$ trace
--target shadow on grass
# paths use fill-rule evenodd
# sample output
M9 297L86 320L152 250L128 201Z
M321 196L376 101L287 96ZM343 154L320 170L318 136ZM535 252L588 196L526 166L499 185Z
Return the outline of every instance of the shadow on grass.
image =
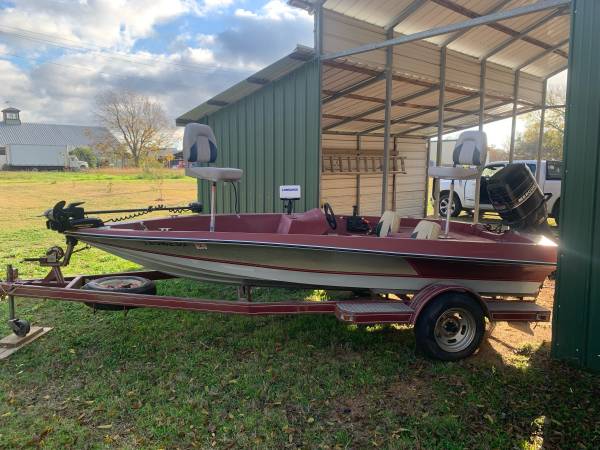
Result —
M600 446L600 378L550 360L547 346L512 348L509 363L486 342L477 356L458 363L431 362L415 354L412 330L405 327L381 327L359 328L340 323L332 316L254 317L197 314L189 312L140 309L128 313L93 313L83 305L51 302L18 301L23 316L41 324L56 327L51 333L0 364L0 448L19 448L44 445L48 448L86 448L91 447L138 448L247 447L360 448L379 446L390 448L487 448ZM174 295L234 298L235 289L182 281L170 281L159 287ZM303 298L305 291L258 291L258 301L274 297ZM6 315L6 304L2 304L0 314Z

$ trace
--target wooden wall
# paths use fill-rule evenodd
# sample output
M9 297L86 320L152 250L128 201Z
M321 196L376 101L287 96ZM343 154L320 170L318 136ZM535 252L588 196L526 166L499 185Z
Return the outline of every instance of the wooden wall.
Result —
M388 209L394 209L398 211L404 216L422 217L425 197L425 179L427 159L427 141L423 139L396 138L396 145L397 155L404 158L405 174L399 174L395 175L396 201L393 205L394 177L390 176L388 183ZM359 175L322 172L321 177L321 203L329 202L336 213L347 214L352 213L352 206L358 203L361 215L380 214L382 185L382 176L381 172L371 173L366 172ZM347 136L323 134L322 139L323 154L326 159L330 155L369 155L380 156L383 151L383 137L361 136L360 147L360 152L357 152L357 138L353 136ZM390 143L390 152L394 148L392 139ZM357 187L360 182L360 193Z

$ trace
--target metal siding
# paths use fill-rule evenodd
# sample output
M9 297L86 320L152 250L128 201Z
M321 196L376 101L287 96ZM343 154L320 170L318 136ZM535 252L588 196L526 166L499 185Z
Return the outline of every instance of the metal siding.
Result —
M66 125L43 124L35 123L22 123L19 125L6 125L0 122L0 145L17 144L27 145L58 146L90 146L111 136L109 132L105 127Z
M283 184L300 184L302 188L302 198L296 205L298 211L318 207L318 145L319 141L318 118L319 97L318 92L318 62L314 61L306 64L295 71L240 100L211 114L206 121L213 129L217 138L219 151L215 167L238 167L245 171L239 186L240 212L270 212L283 210L278 195L278 187ZM217 211L221 213L234 211L233 190L228 183L217 186ZM199 198L204 204L209 205L209 195L208 182L199 180Z
M561 247L554 312L553 337L553 356L595 370L600 370L600 330L597 326L600 316L600 217L600 91L596 82L600 77L600 62L597 57L598 52L596 43L600 41L600 3L596 0L575 0L573 4L573 16L569 76L568 103L564 158L564 171L561 196L561 219L560 235Z

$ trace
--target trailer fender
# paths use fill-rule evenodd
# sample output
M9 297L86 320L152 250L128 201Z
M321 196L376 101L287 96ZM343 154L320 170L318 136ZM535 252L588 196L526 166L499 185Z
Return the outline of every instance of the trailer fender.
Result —
M459 292L470 296L479 303L483 310L486 317L490 317L489 311L486 303L477 292L463 286L439 283L435 283L427 286L418 292L413 298L410 304L414 311L410 321L411 325L415 325L419 315L426 305L433 301L442 294L449 292Z

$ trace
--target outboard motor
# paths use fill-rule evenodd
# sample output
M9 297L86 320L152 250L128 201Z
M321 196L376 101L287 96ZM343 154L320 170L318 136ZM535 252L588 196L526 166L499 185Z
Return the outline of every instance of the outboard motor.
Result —
M531 232L548 233L546 199L529 168L525 163L514 163L506 166L487 180L487 188L491 204L505 223L515 230Z

